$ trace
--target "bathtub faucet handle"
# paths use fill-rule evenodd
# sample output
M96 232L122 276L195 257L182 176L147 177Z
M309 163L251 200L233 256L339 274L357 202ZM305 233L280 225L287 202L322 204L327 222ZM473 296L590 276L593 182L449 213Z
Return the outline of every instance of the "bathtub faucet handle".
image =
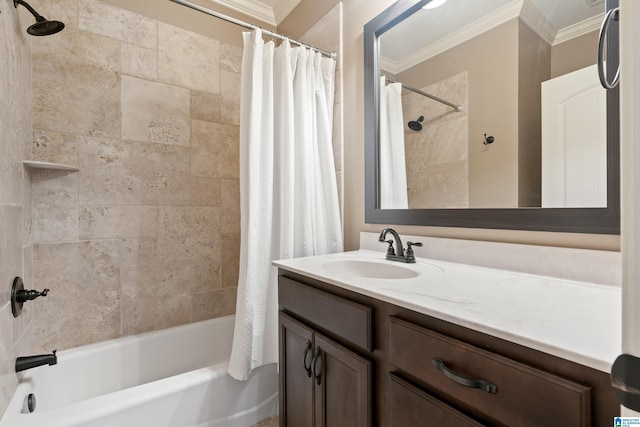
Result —
M45 289L41 292L34 290L21 290L17 292L16 297L17 302L22 303L28 301L33 300L41 296L44 297L48 295L49 289Z

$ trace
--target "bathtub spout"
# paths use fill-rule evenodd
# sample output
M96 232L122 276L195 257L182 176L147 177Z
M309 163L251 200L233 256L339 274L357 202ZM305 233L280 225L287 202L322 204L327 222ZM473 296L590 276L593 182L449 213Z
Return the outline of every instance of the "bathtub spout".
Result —
M51 354L35 355L36 356L18 357L16 360L15 368L16 372L18 372L47 364L52 365L58 364L57 363L56 349Z

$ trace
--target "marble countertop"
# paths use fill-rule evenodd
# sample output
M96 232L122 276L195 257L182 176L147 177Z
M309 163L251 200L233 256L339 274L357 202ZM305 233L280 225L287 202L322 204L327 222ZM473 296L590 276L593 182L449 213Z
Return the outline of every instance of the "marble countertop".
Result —
M550 354L608 373L613 362L621 352L621 289L615 287L435 260L417 257L417 264L406 264L384 260L384 253L364 250L277 261L273 264L282 269L308 276L365 295ZM413 270L418 275L412 278L392 279L364 278L335 268L337 260L355 260L380 262Z

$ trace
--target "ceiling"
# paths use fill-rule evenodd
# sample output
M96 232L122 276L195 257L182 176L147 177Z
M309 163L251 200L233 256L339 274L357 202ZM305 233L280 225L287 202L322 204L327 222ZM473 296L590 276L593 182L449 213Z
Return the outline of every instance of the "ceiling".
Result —
M277 27L291 12L302 0L206 0L212 3L224 6L268 24L272 26Z
M515 17L519 17L551 44L567 40L598 28L601 22L605 4L598 0L484 0L480 1L460 0L449 0L446 4L434 9L420 10L382 35L381 50L385 70L398 72L408 68Z

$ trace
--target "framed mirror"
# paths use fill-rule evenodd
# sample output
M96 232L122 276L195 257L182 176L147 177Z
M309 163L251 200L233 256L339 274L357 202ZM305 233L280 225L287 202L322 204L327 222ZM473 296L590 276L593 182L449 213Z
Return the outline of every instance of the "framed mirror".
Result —
M513 0L485 0L476 3L463 0L400 0L365 25L365 221L369 223L609 234L620 233L619 148L619 88L605 91L599 84L595 67L599 30L605 11L617 7L617 0ZM606 72L612 76L618 65L618 28L611 24L606 41Z

